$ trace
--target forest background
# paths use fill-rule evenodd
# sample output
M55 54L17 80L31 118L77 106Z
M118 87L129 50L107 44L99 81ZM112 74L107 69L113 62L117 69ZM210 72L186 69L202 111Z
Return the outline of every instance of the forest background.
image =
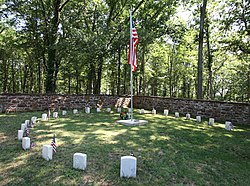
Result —
M99 94L122 95L130 94L130 67L127 63L127 50L129 39L129 11L132 6L133 17L139 38L139 44L137 48L138 69L134 74L134 94L139 95L186 98L192 98L231 101L250 102L250 1L244 0L126 0L0 0L0 93L52 93L85 94Z

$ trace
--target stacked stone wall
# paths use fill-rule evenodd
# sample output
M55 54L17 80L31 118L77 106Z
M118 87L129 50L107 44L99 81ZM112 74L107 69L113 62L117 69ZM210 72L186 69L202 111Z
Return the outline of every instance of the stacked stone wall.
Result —
M215 120L224 122L225 121L229 121L240 124L250 125L250 104L248 103L223 102L219 101L197 100L185 99L163 98L159 97L154 97L136 96L134 99L134 104L136 108L152 109L155 108L159 112L163 112L164 109L168 109L170 113L179 112L182 116L188 113L195 118L198 114L203 118L211 118L209 117L215 118Z
M52 95L34 95L22 94L18 95L6 94L2 94L0 97L0 112L14 112L37 111L41 111L51 109L55 110L70 109L82 109L86 107L94 108L101 107L99 108L114 107L127 107L130 102L130 98L123 97L119 96L93 95L56 95L58 94Z
M134 108L140 109L141 108L148 110L156 109L158 113L163 112L164 109L168 109L171 113L178 112L183 116L187 113L191 114L191 118L199 115L203 118L208 118L212 117L216 119L215 120L223 122L226 121L230 121L235 124L239 124L250 125L250 103L242 103L226 102L202 100L180 99L156 97L138 96L134 96ZM101 107L99 108L116 107L130 107L130 97L126 96L118 96L96 95L66 95L54 94L50 95L32 94L33 95L25 94L0 94L0 112L15 112L38 111L48 110L48 108L55 110L70 109L75 109L73 108L82 109L87 106L94 108Z

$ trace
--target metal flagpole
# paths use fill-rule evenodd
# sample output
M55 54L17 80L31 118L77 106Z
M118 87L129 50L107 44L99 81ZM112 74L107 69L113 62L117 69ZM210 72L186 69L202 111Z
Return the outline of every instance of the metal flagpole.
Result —
M130 73L130 83L131 99L131 122L133 119L133 76L132 67L133 63L132 65L133 55L134 55L133 52L133 45L132 41L133 43L132 36L132 10L130 10L130 68L131 66Z

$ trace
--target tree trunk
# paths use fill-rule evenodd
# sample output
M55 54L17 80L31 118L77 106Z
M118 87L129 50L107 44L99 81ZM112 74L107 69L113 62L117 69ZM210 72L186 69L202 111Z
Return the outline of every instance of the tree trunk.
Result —
M173 63L175 51L175 47L173 44L173 49L171 57L169 57L169 64L170 62L169 67L169 88L170 86L169 91L169 96L172 97L173 95L172 96L173 92L172 77L173 67Z
M120 70L121 64L121 47L119 44L118 51L118 70L117 85L117 95L120 95L120 91L121 77L121 68Z
M68 77L68 94L72 93L71 92L71 74L69 72Z
M210 46L210 40L209 36L210 38L209 29L209 25L207 22L206 32L207 38L206 42L207 41L208 58L208 70L209 74L208 83L208 91L209 99L213 99L213 93L212 78L212 56Z
M246 101L250 102L250 65L249 63L248 74L248 79L247 83L248 81L247 86L247 91L248 89L247 94L247 100Z
M16 82L15 75L14 64L13 59L11 64L12 76L12 92L15 93L16 91Z
M94 92L92 93L96 94L100 94L101 92L101 84L102 72L103 62L103 58L101 55L98 60L97 75L97 77L96 82L94 88Z
M197 99L202 99L203 95L202 94L202 72L203 66L202 68L203 62L203 57L202 55L203 51L203 47L204 29L204 24L206 8L207 0L203 0L203 4L200 8L200 25L199 40L198 57L198 77L197 94Z
M57 31L58 33L58 28L60 20L60 13L65 5L70 1L68 0L66 0L62 5L61 2L63 1L59 0L54 0L53 3L54 8L53 15L51 22L51 28L48 34L49 34L47 39L48 39L47 45L48 51L47 73L46 78L46 92L49 93L55 93L56 89L56 85L57 75L59 70L60 60L58 59L57 50L57 45L59 37Z
M28 67L26 63L24 66L24 72L23 70L24 73L23 78L22 91L23 93L27 93L26 90L27 81L28 75L28 70L27 69Z
M128 66L126 63L124 66L124 72L123 79L124 77L123 81L124 79L123 84L123 94L125 95L127 92L127 87L126 89L127 83L126 84L127 80L127 72Z
M79 74L78 67L75 71L76 78L75 76L76 80L76 84L75 91L78 96L79 92Z
M93 92L93 88L96 82L95 69L94 61L93 60L90 64L90 68L88 74L88 87L87 92L88 94L92 94Z
M8 77L8 71L7 60L3 58L3 92L7 92Z
M145 73L145 47L143 44L142 49L142 56L141 67L140 71L141 69L141 73L139 81L139 95L145 95L145 79L144 81Z

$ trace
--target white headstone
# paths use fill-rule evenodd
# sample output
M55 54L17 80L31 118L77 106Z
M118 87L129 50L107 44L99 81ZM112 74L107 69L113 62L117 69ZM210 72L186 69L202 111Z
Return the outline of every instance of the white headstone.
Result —
M30 149L30 138L28 137L23 137L22 140L22 148L25 150Z
M36 123L37 117L33 116L31 119L31 121L34 123L32 124Z
M90 107L86 107L85 110L86 113L90 113Z
M99 108L97 108L96 112L101 112L101 109Z
M188 119L189 120L191 116L190 115L188 112L186 115L186 119Z
M225 129L228 130L233 130L233 126L231 122L230 121L226 121L225 124Z
M152 111L152 114L156 115L154 114L156 114L156 110L154 108Z
M165 109L164 110L164 115L167 116L168 116L169 112L169 110Z
M23 136L23 130L18 130L18 140L22 140Z
M107 112L111 112L111 108L107 108Z
M197 122L201 122L201 116L196 116L196 120Z
M214 118L209 118L209 123L207 124L213 126L214 124Z
M132 111L132 109L130 108L128 108L128 113L131 113Z
M42 157L46 160L48 160L46 161L52 160L53 150L51 145L43 145L42 153Z
M53 118L58 118L58 112L53 112Z
M144 109L140 109L140 114L144 114Z
M73 109L73 114L78 114L78 110L77 109Z
M21 130L25 131L26 125L27 124L23 123L21 125Z
M175 117L178 118L179 116L179 112L175 112Z
M87 165L87 155L82 153L74 153L73 158L73 168L78 169L85 170Z
M42 119L40 120L44 121L47 121L48 119L48 117L46 113L43 113L42 115Z
M67 111L66 110L62 110L62 116L66 116L67 115Z
M30 123L30 120L25 120L26 127L28 127Z
M122 158L121 156L120 171L120 177L136 177L136 171L137 161L136 157L132 156L123 156Z
M117 109L118 114L119 113L121 112L121 108L119 106Z

